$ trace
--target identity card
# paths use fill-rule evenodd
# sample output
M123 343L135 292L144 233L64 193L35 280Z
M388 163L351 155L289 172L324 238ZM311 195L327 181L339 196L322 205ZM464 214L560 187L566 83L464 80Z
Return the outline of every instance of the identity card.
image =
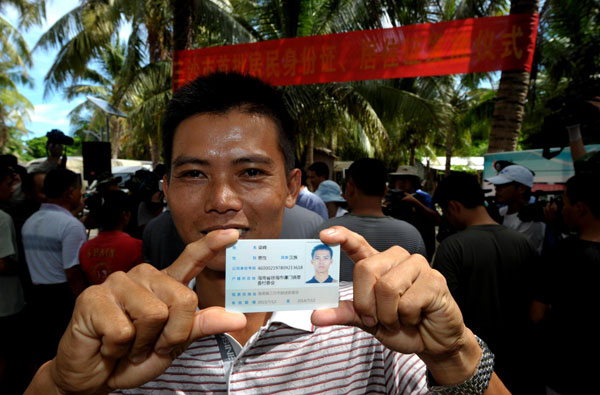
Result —
M268 312L288 310L310 310L337 307L338 303L340 251L339 245L332 246L324 244L319 239L257 239L255 240L240 240L226 249L226 310L238 312Z

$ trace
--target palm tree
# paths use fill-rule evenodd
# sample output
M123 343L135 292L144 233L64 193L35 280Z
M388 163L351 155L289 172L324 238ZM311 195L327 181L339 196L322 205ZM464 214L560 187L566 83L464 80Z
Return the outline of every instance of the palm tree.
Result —
M490 153L497 152L514 151L517 146L519 134L525 110L526 100L528 92L530 80L530 72L522 70L502 71L492 121L488 151ZM510 14L538 12L539 6L539 0L511 0Z
M27 134L26 123L29 119L29 114L33 109L33 105L18 91L17 84L33 85L28 73L28 69L32 64L32 58L27 44L19 32L5 19L0 16L0 153L21 152L23 147L20 137ZM17 9L19 16L19 25L26 30L33 25L40 23L45 16L45 2L39 2L23 0L0 0L0 13L4 13L7 6L12 6Z
M104 100L124 112L128 111L129 104L125 98L130 81L124 83L122 78L127 78L131 72L130 65L126 64L127 55L125 44L118 41L108 44L93 63L96 67L94 69L87 67L74 84L64 87L63 93L66 99L73 99L80 96L93 96ZM71 124L80 128L86 124L86 129L101 129L105 127L105 114L87 100L70 111ZM113 158L117 158L121 145L122 132L128 129L128 124L125 119L112 117L110 121L109 138L111 142ZM82 114L85 112L92 115L87 117ZM140 69L134 66L134 70Z

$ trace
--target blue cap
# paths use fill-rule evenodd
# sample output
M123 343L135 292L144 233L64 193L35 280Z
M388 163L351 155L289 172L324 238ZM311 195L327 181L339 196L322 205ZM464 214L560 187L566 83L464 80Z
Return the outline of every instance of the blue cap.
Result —
M341 189L339 185L333 181L329 180L325 180L319 184L318 188L314 193L322 199L325 203L332 202L347 202L341 195L342 194Z

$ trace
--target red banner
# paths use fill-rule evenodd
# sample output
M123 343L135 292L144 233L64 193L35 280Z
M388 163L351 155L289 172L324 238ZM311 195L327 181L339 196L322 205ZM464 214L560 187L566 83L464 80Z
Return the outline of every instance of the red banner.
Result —
M523 70L530 71L537 32L538 14L519 14L506 16L475 18L431 24L412 25L398 28L381 29L268 41L245 44L179 51L175 51L173 57L173 88L177 88L201 75L205 75L215 71L236 71L256 76L274 85L286 85L412 77L506 70Z

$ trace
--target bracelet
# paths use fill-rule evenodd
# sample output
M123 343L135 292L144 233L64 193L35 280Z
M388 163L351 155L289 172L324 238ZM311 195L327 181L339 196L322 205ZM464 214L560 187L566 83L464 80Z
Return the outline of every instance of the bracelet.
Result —
M482 339L476 336L475 337L482 350L482 355L476 370L473 376L461 383L453 385L442 386L438 386L428 369L427 371L427 385L429 390L434 394L447 395L460 395L483 394L488 387L493 373L494 355Z

